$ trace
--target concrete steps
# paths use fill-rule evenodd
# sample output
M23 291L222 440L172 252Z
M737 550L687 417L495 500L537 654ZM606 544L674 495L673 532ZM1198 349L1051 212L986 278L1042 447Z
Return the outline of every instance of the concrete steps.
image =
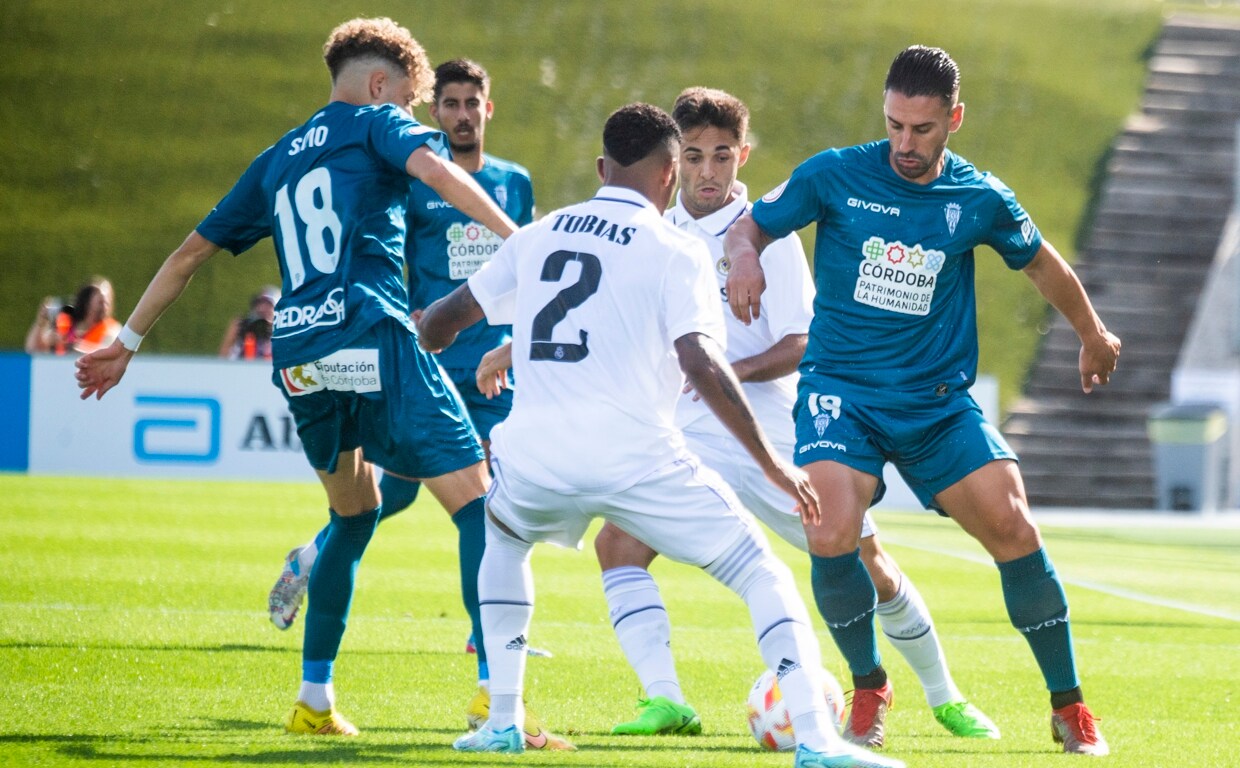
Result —
M1140 113L1132 117L1114 143L1090 230L1075 267L1105 323L1124 343L1119 368L1110 385L1086 395L1081 392L1077 363L1079 340L1063 318L1054 313L1020 400L1009 409L1002 431L1020 456L1029 500L1036 506L1093 506L1133 509L1152 508L1155 502L1151 447L1145 430L1150 410L1170 397L1170 380L1232 203L1237 125L1240 115L1240 22L1210 17L1177 16L1167 21L1150 60L1149 75Z

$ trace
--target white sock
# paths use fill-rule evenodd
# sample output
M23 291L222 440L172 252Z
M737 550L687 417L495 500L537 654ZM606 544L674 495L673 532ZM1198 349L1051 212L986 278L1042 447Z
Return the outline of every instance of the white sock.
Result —
M307 544L302 547L297 556L299 573L304 574L308 574L313 567L319 551L316 539L311 539Z
M334 708L334 687L332 683L321 684L302 681L298 696L298 700L302 702L312 709L322 712Z
M674 658L670 648L670 622L656 582L645 569L634 566L624 566L603 571L602 578L610 618L618 640L629 664L637 674L648 697L663 696L679 704L685 703L675 668Z
M912 582L904 575L896 596L890 601L878 604L876 610L883 632L892 645L897 649L917 675L925 693L928 704L933 707L953 701L962 701L963 697L954 682L948 670L944 654L927 607Z
M534 589L530 561L532 545L500 531L488 517L486 527L486 547L479 570L479 599L490 677L491 704L489 722L493 730L499 731L513 725L524 727L524 710L522 696L528 632L533 613Z
M705 570L743 598L748 606L763 660L777 674L782 697L786 701L797 743L815 751L836 754L847 751L848 747L836 730L826 704L821 681L827 673L821 667L820 649L807 611L788 567L772 553L759 532L742 538Z

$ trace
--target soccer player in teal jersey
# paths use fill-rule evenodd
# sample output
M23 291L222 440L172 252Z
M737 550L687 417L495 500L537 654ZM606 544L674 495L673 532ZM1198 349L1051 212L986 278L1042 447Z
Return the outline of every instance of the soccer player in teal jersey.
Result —
M823 506L821 526L807 526L813 567L812 581L820 612L850 666L856 688L846 734L859 744L881 740L883 720L893 694L876 647L873 623L875 588L856 552L860 522L866 508L883 494L882 469L892 461L924 504L951 516L983 545L998 565L1009 619L1028 641L1051 695L1053 735L1067 752L1104 756L1109 750L1082 695L1073 654L1066 597L1031 516L1014 454L966 391L975 379L978 354L974 286L975 248L989 245L1013 270L1022 270L1045 298L1068 319L1082 342L1079 365L1083 391L1106 383L1117 364L1121 344L1096 314L1077 276L1041 234L1006 185L946 149L948 138L962 123L958 66L944 50L914 45L895 57L886 79L884 103L888 140L820 153L801 164L786 182L767 194L728 233L725 244L732 265L727 289L733 314L747 323L756 315L764 285L759 253L774 240L816 221L814 314L795 407L798 464L807 470Z
M323 49L333 84L328 104L257 157L237 183L160 268L113 346L78 360L77 378L83 397L101 397L120 381L142 338L184 289L195 272L223 247L238 255L266 236L273 237L284 284L273 328L273 381L285 395L307 457L326 489L330 516L328 531L311 574L300 692L284 726L292 733L355 736L359 731L335 710L333 668L347 619L356 570L382 510L373 465L425 482L447 510L480 515L488 477L480 445L459 401L435 360L417 347L404 278L404 217L410 177L422 179L459 208L505 237L516 227L465 172L439 154L446 151L443 134L417 124L408 110L430 96L432 81L424 50L406 29L388 19L355 19L334 29Z
M454 164L467 173L506 214L520 226L533 220L534 196L529 173L523 166L483 153L485 128L493 113L489 75L478 63L458 58L437 66L429 112L448 138ZM488 260L503 239L485 224L445 200L433 187L418 179L412 179L406 217L407 234L405 248L410 303L415 319L424 307L455 289ZM508 414L513 396L509 390L490 400L478 392L474 372L483 353L510 340L510 327L479 323L463 332L456 345L437 356L465 405L466 412L479 434L484 452L489 449L489 430ZM452 520L457 527L464 603L471 620L471 636L467 646L477 651L480 689L467 706L467 719L484 719L489 698L485 687L489 677L478 612L476 574L484 543L481 509L454 514ZM285 630L294 622L307 590L309 577L327 531L324 527L313 540L288 552L280 575L268 596L269 617L274 625ZM380 522L408 508L418 496L419 481L386 471L379 482L383 503ZM536 717L526 723L531 746L567 747L557 736L544 733ZM531 648L531 654L546 654Z

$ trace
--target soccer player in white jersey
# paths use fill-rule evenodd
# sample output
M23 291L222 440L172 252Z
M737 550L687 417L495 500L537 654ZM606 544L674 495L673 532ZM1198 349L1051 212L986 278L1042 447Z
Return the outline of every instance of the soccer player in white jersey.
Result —
M792 457L795 441L791 416L796 394L796 370L805 348L812 311L813 286L802 244L794 233L771 244L763 257L768 283L759 318L747 326L726 312L726 355L758 419L781 456ZM594 540L610 615L623 652L638 675L647 695L638 702L639 717L612 729L616 734L699 733L701 721L682 695L670 646L670 623L659 590L647 569L657 553L609 521ZM727 263L722 240L730 225L750 208L745 187L736 177L751 151L746 139L749 114L744 102L722 91L697 87L682 91L671 112L682 133L679 201L665 216L672 224L704 241L709 248L716 282L714 295L726 302ZM867 513L861 536L862 560L875 582L879 597L877 613L885 635L917 673L936 719L954 735L998 739L999 731L985 715L966 701L951 677L929 613L918 591L879 543L874 523ZM784 494L767 480L697 394L688 390L677 403L676 419L691 451L722 476L747 508L790 544L808 553L806 532Z
M705 245L661 219L676 185L680 132L668 114L653 106L634 103L611 114L603 130L604 155L597 164L604 185L592 199L556 212L516 233L469 282L427 309L419 324L422 345L433 351L449 345L461 329L481 319L513 325L514 374L520 382L510 417L492 432L494 482L488 500L488 541L479 578L480 602L492 678L490 719L479 730L457 738L453 747L462 751L523 752L521 733L525 638L533 612L531 549L539 541L577 548L592 519L602 516L674 560L697 565L740 595L748 604L764 661L777 672L799 739L796 766L902 766L847 743L834 731L819 689L821 674L816 638L789 571L771 552L761 532L717 474L701 465L686 449L674 422L674 407L685 376L777 486L786 491L807 521L816 519L816 500L806 492L806 479L773 453L717 343L725 331Z

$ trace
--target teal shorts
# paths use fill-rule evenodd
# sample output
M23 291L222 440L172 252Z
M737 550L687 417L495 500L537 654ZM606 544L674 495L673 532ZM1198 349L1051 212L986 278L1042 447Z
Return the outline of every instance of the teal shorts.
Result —
M1018 458L996 428L986 421L979 406L966 391L950 393L922 407L888 409L845 395L831 394L839 389L831 378L811 375L801 377L793 413L796 432L795 463L801 467L819 461L834 461L879 478L873 504L884 496L883 467L892 462L924 507L943 512L934 500L936 495L992 461Z
M502 390L496 398L489 399L477 388L476 369L470 368L444 368L446 373L457 389L480 438L487 442L492 428L504 420L511 410L513 395L511 374L509 374L509 388Z
M457 394L436 360L417 345L415 334L395 319L384 319L343 349L317 361L273 372L273 381L284 393L307 459L316 470L335 472L339 454L361 447L363 459L398 475L419 479L435 477L476 464L484 456L476 433Z

